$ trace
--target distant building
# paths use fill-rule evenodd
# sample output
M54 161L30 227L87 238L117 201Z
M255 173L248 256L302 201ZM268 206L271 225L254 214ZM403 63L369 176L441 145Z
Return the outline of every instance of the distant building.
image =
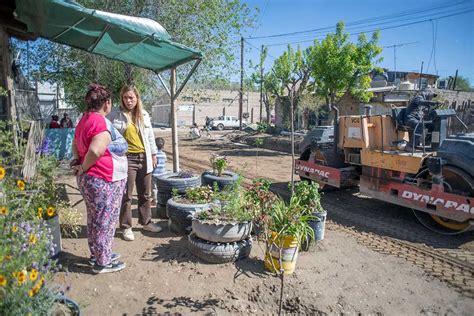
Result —
M227 115L239 117L239 90L223 90L201 89L192 89L188 88L183 91L178 98L177 103L177 122L178 126L190 126L195 122L200 126L204 126L206 116L211 118L223 115ZM260 114L260 92L244 92L243 103L243 121L249 123L258 122ZM152 124L160 126L169 126L171 119L170 104L152 105ZM266 119L266 113L264 105L262 111L262 117Z

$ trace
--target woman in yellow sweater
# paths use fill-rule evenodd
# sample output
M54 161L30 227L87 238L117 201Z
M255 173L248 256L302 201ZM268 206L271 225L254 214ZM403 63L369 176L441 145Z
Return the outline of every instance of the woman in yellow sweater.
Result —
M133 86L124 86L121 90L120 94L121 98L121 104L120 111L113 111L108 118L113 124L122 134L127 141L128 145L128 151L127 155L128 165L128 174L127 187L123 196L119 222L123 233L123 238L128 241L134 241L134 234L132 230L132 219L131 204L133 191L135 184L137 188L138 206L138 221L143 226L143 230L154 232L159 232L163 229L151 221L151 203L152 171L157 162L156 157L157 150L154 139L154 135L149 114L143 108L138 90Z

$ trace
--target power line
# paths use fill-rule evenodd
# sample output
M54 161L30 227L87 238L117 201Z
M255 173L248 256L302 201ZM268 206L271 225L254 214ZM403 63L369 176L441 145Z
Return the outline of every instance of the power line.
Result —
M260 20L259 24L257 26L253 31L251 36L250 37L252 37L252 35L256 33L258 29L261 25L263 20L264 15L265 15L268 3L268 0L266 0L264 6L263 11L262 9L262 13L259 20Z
M346 27L345 30L349 32L353 32L358 31L365 29L369 27L378 27L382 25L391 24L393 25L394 23L406 21L407 22L413 20L418 20L422 18L427 18L434 19L438 18L437 15L443 15L462 12L462 8L457 8L453 10L447 10L443 12L440 12L424 14L412 17L403 18L403 17L396 20L390 21L380 22L364 25L358 26L354 26ZM317 32L312 34L297 36L299 37L293 37L293 40L314 39L315 36L323 35L327 34L327 31ZM332 30L336 29L333 27L328 27L328 29Z
M246 43L257 50L260 51L261 49L256 46L245 40L244 39L245 43ZM267 52L267 56L268 56L276 60L277 58L273 56Z
M426 8L415 10L399 12L399 13L383 16L373 18L365 19L347 23L347 27L370 23L372 22L401 18L399 17L414 15L420 13L424 13L432 11L443 10L447 8L453 7L457 6L461 4L468 3L465 1L461 1L448 5L434 7L426 9ZM335 26L328 26L326 27L294 32L277 34L262 36L247 38L252 40L254 39L271 38L289 36L298 35L296 34L313 33L319 31L323 31L332 30ZM438 12L439 13L443 13L446 11Z
M411 42L399 43L387 46L384 46L384 48L393 48L394 52L394 71L396 72L397 69L396 64L396 51L397 47L400 47L415 44L419 43L419 41L413 41L415 42Z
M470 10L463 11L447 15L441 16L435 18L431 18L423 20L406 23L397 25L374 29L361 31L357 32L349 33L349 35L359 35L359 34L371 32L392 29L407 26L413 25L430 21L433 21L445 18L459 15L474 11L474 9L470 9ZM265 45L268 47L274 46L278 46L292 44L311 42L317 39L319 39L320 40L324 38L314 38L316 39L298 41L292 42L279 43L275 44L271 44Z

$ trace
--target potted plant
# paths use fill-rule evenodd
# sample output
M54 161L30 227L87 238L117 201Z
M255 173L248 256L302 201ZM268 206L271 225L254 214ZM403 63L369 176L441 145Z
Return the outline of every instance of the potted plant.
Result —
M217 183L217 187L220 191L226 187L230 187L237 182L238 178L237 174L226 169L228 166L229 162L226 156L215 154L210 155L210 162L213 170L205 171L201 176L201 180L203 185L208 185L214 188L214 183Z
M186 189L184 195L178 195L177 189L173 191L173 197L168 200L166 208L167 216L169 219L168 224L171 231L180 234L185 234L190 233L191 229L193 215L198 211L208 208L209 204L213 197L213 190L208 186L202 186L200 187L191 187Z
M192 222L192 233L189 237L189 248L193 254L207 262L216 263L232 262L247 257L250 252L252 244L251 237L253 215L250 210L245 207L243 190L238 182L232 187L220 192L215 200L209 204L209 208L196 213Z
M51 255L54 258L58 256L62 248L61 239L61 231L58 213L57 213L56 209L52 206L46 207L38 207L37 210L38 218L44 221L43 223L47 229L47 231L50 236L52 242Z
M304 206L311 214L314 218L310 221L310 225L314 232L314 241L319 241L324 240L325 224L327 213L323 208L321 204L321 198L319 190L319 185L315 182L301 181L296 183L294 189L293 204L298 204ZM302 250L308 250L309 248L311 239L305 238L302 244Z
M157 188L158 192L157 201L157 211L158 217L163 218L167 218L166 212L166 208L167 202L173 195L172 193L174 189L178 194L184 194L187 188L193 187L197 187L201 186L201 177L193 174L192 172L184 170L176 173L168 173L157 177Z
M264 263L267 270L280 274L290 274L294 272L299 248L302 242L307 239L314 239L314 232L310 224L314 217L306 204L307 200L300 194L305 194L304 190L296 191L287 205L282 199L271 194L267 194L269 185L265 185L259 184L254 189L256 203L261 206L259 209L260 213L256 217L256 222L259 227L261 237L265 243L265 258Z

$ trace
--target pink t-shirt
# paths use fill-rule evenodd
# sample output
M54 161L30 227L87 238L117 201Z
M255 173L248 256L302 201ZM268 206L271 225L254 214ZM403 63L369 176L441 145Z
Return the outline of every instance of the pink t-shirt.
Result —
M96 112L86 112L81 119L76 127L75 136L76 147L79 155L80 161L82 163L88 150L94 136L104 131L109 132L112 136L112 141L118 133L114 128L110 122L102 115ZM113 153L109 150L114 148L112 142L105 151L103 155L97 160L95 164L86 171L86 174L103 179L109 182L120 180L126 178L127 174L127 163L126 156Z

